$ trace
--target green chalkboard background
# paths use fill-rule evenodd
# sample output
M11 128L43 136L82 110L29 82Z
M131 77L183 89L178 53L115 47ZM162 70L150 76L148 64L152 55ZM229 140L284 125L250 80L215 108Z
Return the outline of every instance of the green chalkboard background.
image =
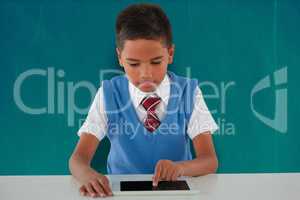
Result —
M298 128L300 94L298 89L300 68L300 0L248 0L244 1L234 0L205 0L169 1L150 1L160 4L171 20L176 48L175 62L168 68L181 75L190 76L198 79L207 103L221 129L214 134L214 141L220 163L218 173L296 172L300 172L300 136ZM120 69L116 60L114 41L114 24L118 12L134 1L109 0L105 1L35 1L1 1L0 8L0 175L68 174L68 159L78 139L76 133L80 124L84 120L93 97L103 78L109 78L115 75L114 70ZM109 150L109 141L103 140L92 163L94 167L105 173L106 157ZM266 118L275 119L272 124L266 123ZM27 111L24 106L41 110ZM261 80L263 86L255 90Z

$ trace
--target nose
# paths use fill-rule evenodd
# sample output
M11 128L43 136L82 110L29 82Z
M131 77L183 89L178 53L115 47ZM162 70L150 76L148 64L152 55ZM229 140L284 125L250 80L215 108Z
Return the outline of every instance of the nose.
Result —
M145 64L142 68L141 66L141 71L140 76L141 74L142 79L151 79L152 77L152 66L147 64Z

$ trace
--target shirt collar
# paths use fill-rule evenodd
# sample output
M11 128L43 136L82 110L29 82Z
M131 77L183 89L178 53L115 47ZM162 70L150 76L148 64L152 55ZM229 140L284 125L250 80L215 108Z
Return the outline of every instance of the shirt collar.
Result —
M131 99L135 108L137 108L140 104L144 97L149 95L153 95L155 94L161 98L163 103L166 105L167 105L170 94L170 79L168 75L166 74L163 80L156 89L155 91L151 92L144 92L142 91L137 87L129 81L129 91Z

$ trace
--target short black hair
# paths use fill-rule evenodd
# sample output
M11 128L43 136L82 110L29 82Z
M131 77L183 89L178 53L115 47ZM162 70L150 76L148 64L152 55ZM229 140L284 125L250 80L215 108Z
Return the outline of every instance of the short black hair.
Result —
M116 24L116 44L118 48L123 49L126 40L147 39L162 40L163 44L167 47L172 47L172 34L171 25L168 18L165 13L160 6L155 4L143 3L138 4L132 4L122 11L120 13L117 17Z

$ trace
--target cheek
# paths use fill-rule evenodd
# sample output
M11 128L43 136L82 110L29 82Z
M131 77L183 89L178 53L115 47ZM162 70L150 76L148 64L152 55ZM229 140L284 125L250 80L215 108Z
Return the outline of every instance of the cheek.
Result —
M161 66L157 69L153 71L154 79L155 77L156 82L158 82L162 81L167 71L167 65L162 65L164 66Z
M136 68L129 67L127 72L131 77L136 79L137 77L138 79L139 72L140 71Z
M125 71L128 77L133 84L134 82L134 84L139 82L139 73L138 69L137 69L130 67L125 67Z

